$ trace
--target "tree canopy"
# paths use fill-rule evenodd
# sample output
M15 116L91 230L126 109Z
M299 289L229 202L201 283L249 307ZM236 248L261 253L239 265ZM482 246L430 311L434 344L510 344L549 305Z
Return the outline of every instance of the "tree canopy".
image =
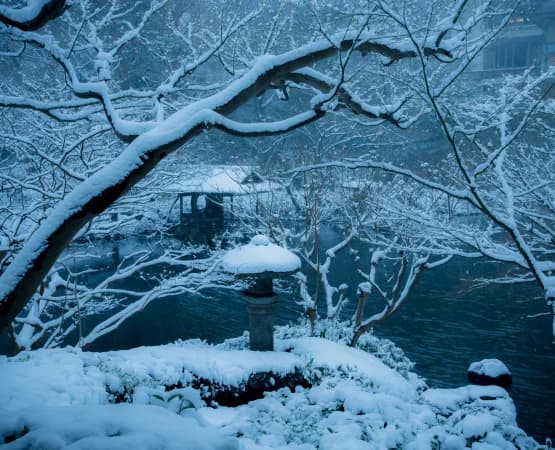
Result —
M114 0L68 3L58 0L35 0L24 6L5 6L0 9L1 71L2 140L0 181L3 187L2 232L8 248L0 277L0 329L7 328L32 297L63 250L84 227L148 175L167 156L179 150L186 163L196 140L217 130L240 138L282 135L331 115L348 125L364 126L370 140L377 124L399 130L411 129L431 115L448 142L457 182L414 172L382 161L331 162L352 168L370 167L399 175L424 187L470 203L510 235L518 262L550 293L552 264L541 260L524 237L514 216L513 196L502 172L503 156L536 112L551 113L543 102L550 73L522 81L519 95L507 97L497 115L494 105L463 101L464 92L456 82L511 17L511 4L496 1L450 0L392 2L387 0L341 2L251 1L186 3L159 0L146 4ZM506 198L499 211L477 184L480 177L491 168L497 171L497 184ZM490 150L482 141L489 137L499 138ZM255 103L266 99L264 111L256 111ZM479 244L478 252L488 253L487 246Z

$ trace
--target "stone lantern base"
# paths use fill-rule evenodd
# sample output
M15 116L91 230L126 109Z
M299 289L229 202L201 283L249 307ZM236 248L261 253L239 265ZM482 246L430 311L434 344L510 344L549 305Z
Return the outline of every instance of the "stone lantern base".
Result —
M247 297L247 308L249 316L249 337L250 341L249 346L250 350L259 351L273 351L273 330L274 314L277 303L277 297L262 297L255 298Z

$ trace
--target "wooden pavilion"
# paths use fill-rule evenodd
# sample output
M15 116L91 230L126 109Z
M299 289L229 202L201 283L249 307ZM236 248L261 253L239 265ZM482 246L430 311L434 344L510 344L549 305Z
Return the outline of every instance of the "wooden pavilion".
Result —
M176 195L179 203L179 227L185 235L190 235L200 232L213 234L223 230L226 220L232 217L234 197L264 193L276 188L275 184L265 180L256 172L252 166L233 166L229 165L215 166L203 166L191 166L179 180L171 182L163 188L164 192Z

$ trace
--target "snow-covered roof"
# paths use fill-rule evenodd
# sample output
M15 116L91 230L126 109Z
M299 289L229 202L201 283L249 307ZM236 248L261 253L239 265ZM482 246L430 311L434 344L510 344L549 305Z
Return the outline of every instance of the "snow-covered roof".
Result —
M231 250L223 257L222 266L225 271L238 275L259 274L266 272L279 273L286 273L293 272L301 267L301 263L300 258L288 250L277 245L271 243L267 237L263 235L256 235L251 239L250 243Z
M194 166L187 169L183 174L179 181L173 181L164 186L163 190L168 193L173 193L177 194L182 193L211 193L237 195L244 195L271 191L279 187L274 183L263 180L255 171L252 166Z
M536 24L520 24L512 25L507 27L501 32L500 37L502 39L533 38L534 37L538 38L544 35L544 31L539 27Z

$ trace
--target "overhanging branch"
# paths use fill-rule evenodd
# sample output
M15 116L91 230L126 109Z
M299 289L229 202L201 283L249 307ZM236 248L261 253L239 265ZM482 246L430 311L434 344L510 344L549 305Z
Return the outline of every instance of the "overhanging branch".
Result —
M18 9L5 6L0 6L0 22L6 25L15 27L22 30L27 31L37 30L43 26L49 21L57 17L62 14L66 6L65 0L28 0L27 5Z
M26 304L63 250L86 223L102 212L148 174L162 159L192 139L204 129L206 124L215 119L214 112L223 117L269 86L273 82L291 73L350 48L354 48L363 54L370 52L380 54L392 60L415 57L418 53L410 48L404 39L394 41L377 37L368 33L339 33L331 40L320 40L276 56L265 55L257 59L251 68L240 77L218 93L184 107L165 120L147 127L117 158L79 185L56 205L34 235L28 240L9 266L0 277L0 330L7 328ZM321 117L324 113L316 107L304 117L294 116L298 119L274 129L263 129L244 124L242 129L234 125L229 119L221 120L217 125L243 134L256 133L278 134ZM106 109L110 106L106 101L110 98L105 86L98 83L80 83L75 73L71 73L73 93L86 97L100 97Z

